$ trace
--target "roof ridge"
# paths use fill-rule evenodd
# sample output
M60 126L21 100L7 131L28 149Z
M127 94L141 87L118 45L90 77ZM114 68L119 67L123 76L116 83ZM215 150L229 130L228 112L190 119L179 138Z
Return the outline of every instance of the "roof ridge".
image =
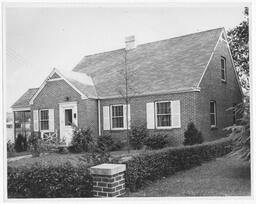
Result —
M183 35L178 36L165 39L163 39L155 41L145 43L141 44L137 45L139 46L142 46L147 44L154 43L162 41L170 40L172 39L184 37L196 34L208 32L215 30L224 29L224 27L217 27L219 28L210 29L203 31L191 33ZM108 53L118 51L124 50L124 48L120 48L118 49L106 51L101 52L87 55L85 55L81 61L85 58L88 57L99 55L106 53ZM76 66L75 67L76 69Z

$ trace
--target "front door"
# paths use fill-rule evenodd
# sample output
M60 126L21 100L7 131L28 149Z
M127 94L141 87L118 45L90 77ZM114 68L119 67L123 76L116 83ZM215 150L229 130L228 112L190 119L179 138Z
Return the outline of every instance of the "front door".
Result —
M61 141L65 140L66 145L70 145L72 139L73 133L73 129L72 124L76 125L76 127L78 123L77 112L77 103L75 102L65 102L67 103L63 103L59 104L60 123L60 137Z

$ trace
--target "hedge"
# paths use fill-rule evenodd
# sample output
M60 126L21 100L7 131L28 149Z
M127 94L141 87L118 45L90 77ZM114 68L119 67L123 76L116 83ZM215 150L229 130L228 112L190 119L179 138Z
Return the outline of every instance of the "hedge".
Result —
M89 173L88 167L82 166L75 167L68 163L56 166L50 165L43 165L39 163L35 163L35 164L29 167L8 167L8 198L54 198L77 197L92 197L92 178Z
M201 165L202 162L211 160L211 159L225 155L232 151L232 140L229 138L225 138L211 142L189 146L185 146L173 148L166 148L159 150L141 154L133 157L134 158L122 163L126 164L126 188L129 188L130 191L135 191L143 185L147 181L152 181L162 177L171 175L178 171L185 170L198 165Z

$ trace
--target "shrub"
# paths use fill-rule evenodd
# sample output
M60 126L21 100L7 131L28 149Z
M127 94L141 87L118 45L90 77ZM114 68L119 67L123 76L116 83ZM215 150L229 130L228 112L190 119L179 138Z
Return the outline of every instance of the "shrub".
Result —
M73 167L70 163L67 163L57 166L48 165L48 166L36 163L30 167L23 166L18 168L12 167L8 167L8 198L51 198L74 197L92 197L92 178L89 173L87 168L84 166Z
M77 153L82 152L90 152L94 151L95 146L96 148L96 143L92 134L92 130L89 128L82 128L74 127L73 136L71 143L72 146L71 150Z
M215 141L191 146L185 146L173 148L171 147L165 148L160 150L152 151L135 156L131 159L123 163L126 164L126 186L131 190L129 191L134 191L141 187L146 181L151 180L151 181L159 178L165 176L171 175L178 171L188 169L194 166L200 165L202 162L210 160L214 158L222 156L228 153L232 150L232 141L229 137Z
M141 149L144 145L144 140L148 137L148 133L145 125L141 125L139 126L134 125L131 127L130 142L130 146L131 144L132 148L137 149Z
M18 134L18 135L15 141L15 148L16 152L22 152L27 150L27 141L26 137L21 134Z
M114 148L114 142L110 134L107 134L103 135L99 137L98 136L97 147L102 151L112 151Z
M203 142L203 138L201 132L197 130L193 122L189 122L191 123L188 123L187 129L184 134L184 138L185 138L183 143L184 145L188 145L201 144Z
M13 143L9 140L8 139L7 146L7 152L11 153L15 152L15 144Z
M145 145L151 149L160 149L165 147L168 143L167 138L169 136L165 135L159 133L154 135L153 135L147 138L144 142Z
M45 151L45 147L41 138L40 133L41 132L32 132L30 136L29 137L28 142L30 151L32 155L32 156L36 157L40 156L41 153Z

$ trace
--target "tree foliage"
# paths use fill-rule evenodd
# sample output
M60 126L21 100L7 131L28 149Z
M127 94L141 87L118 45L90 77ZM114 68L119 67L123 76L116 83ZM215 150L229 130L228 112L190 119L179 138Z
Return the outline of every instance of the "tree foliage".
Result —
M249 25L248 8L246 7L244 11L244 13L245 19L239 25L232 29L227 32L228 40L236 70L238 74L242 86L247 92L249 89L249 43L248 45L249 39Z
M225 128L226 130L231 131L230 136L233 139L234 147L230 155L235 157L246 161L250 161L250 109L249 96L247 96L244 100L244 102L239 104L235 107L233 109L235 110L236 114L242 114L242 118L239 121L239 125L236 125Z

